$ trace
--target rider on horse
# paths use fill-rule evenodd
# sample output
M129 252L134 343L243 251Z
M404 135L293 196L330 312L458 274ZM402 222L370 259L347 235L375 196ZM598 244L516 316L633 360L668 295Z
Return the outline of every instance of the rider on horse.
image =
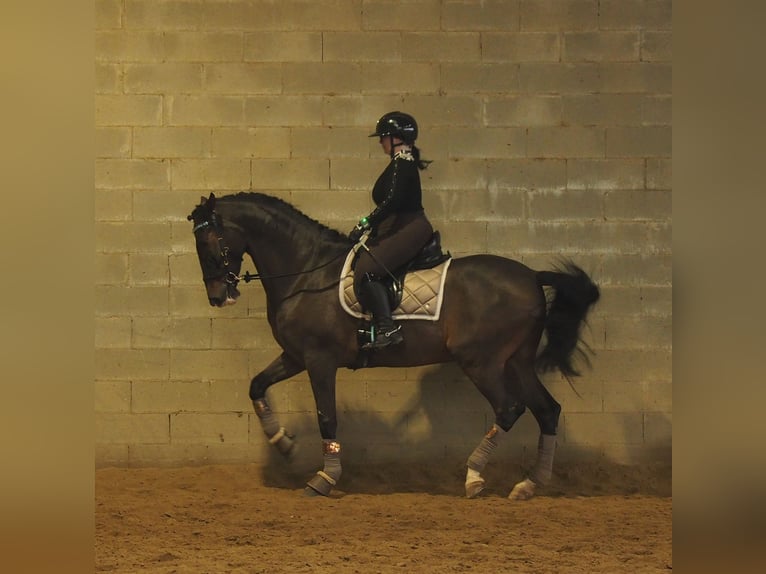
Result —
M365 249L361 251L354 270L354 290L362 305L372 313L375 336L366 348L380 348L403 342L400 326L396 326L393 321L388 289L383 281L390 273L414 258L432 236L433 228L424 212L419 171L425 169L429 163L420 159L420 151L414 143L418 135L418 127L414 117L402 112L394 111L385 114L377 122L375 132L368 137L378 137L384 152L392 159L378 178L373 188L372 195L376 208L353 228L348 237L357 242L368 229L370 233Z

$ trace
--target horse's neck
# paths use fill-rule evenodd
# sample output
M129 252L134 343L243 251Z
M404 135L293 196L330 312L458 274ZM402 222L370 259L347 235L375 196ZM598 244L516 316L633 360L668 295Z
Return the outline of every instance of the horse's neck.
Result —
M300 275L302 271L307 271L323 263L322 258L326 260L334 256L337 246L328 245L322 237L321 228L297 220L297 216L287 211L282 211L275 207L266 207L259 205L250 205L236 211L232 210L229 216L235 223L244 229L248 238L247 251L260 275L264 276L263 283L268 295L281 299L295 289L297 285L309 279L308 275ZM275 281L268 280L270 275L298 274L288 277L282 277Z

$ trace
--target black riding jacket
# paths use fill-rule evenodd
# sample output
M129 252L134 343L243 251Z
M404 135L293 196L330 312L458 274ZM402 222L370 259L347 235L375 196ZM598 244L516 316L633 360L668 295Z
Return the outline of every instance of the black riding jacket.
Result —
M377 207L366 217L373 230L385 219L392 214L423 211L421 182L417 163L411 152L403 151L396 154L377 180L373 188L372 197Z

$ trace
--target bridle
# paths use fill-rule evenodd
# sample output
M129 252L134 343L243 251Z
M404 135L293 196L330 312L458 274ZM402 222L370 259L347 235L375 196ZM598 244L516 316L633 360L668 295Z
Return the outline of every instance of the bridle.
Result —
M229 285L236 287L241 278L233 272L227 270L229 266L229 248L226 244L222 231L222 227L219 221L216 212L212 211L209 218L195 225L192 231L194 235L200 230L210 226L216 234L220 256L223 266L223 272L214 274L207 271L203 268L203 281L214 280L223 280ZM187 220L193 220L193 215L188 215Z
M331 264L347 254L342 252L329 260L312 268L300 271L280 274L264 275L247 271L243 275L239 275L227 270L229 263L229 247L226 245L218 215L215 211L211 211L209 219L206 219L194 226L192 232L196 235L197 231L210 226L216 234L220 256L224 267L223 272L214 274L206 272L203 266L203 280L223 280L229 285L236 287L240 280L246 283L255 280L262 280L266 279L292 277L310 273L325 267ZM193 215L188 215L187 219L193 221Z

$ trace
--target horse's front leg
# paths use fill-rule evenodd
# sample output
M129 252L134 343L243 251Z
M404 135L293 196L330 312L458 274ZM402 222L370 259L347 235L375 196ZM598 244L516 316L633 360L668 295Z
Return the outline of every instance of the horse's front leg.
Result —
M294 376L305 369L301 365L283 353L262 371L253 378L250 385L249 395L252 401L255 412L259 419L264 433L271 444L275 446L282 455L289 456L294 446L294 435L287 432L285 428L281 427L276 416L270 407L266 398L266 391L271 385Z
M307 367L315 400L318 421L323 447L323 470L318 471L308 482L304 492L310 496L322 495L327 496L340 479L342 471L340 459L341 444L336 440L337 432L336 393L336 363L329 357L324 357L319 360L307 362Z

